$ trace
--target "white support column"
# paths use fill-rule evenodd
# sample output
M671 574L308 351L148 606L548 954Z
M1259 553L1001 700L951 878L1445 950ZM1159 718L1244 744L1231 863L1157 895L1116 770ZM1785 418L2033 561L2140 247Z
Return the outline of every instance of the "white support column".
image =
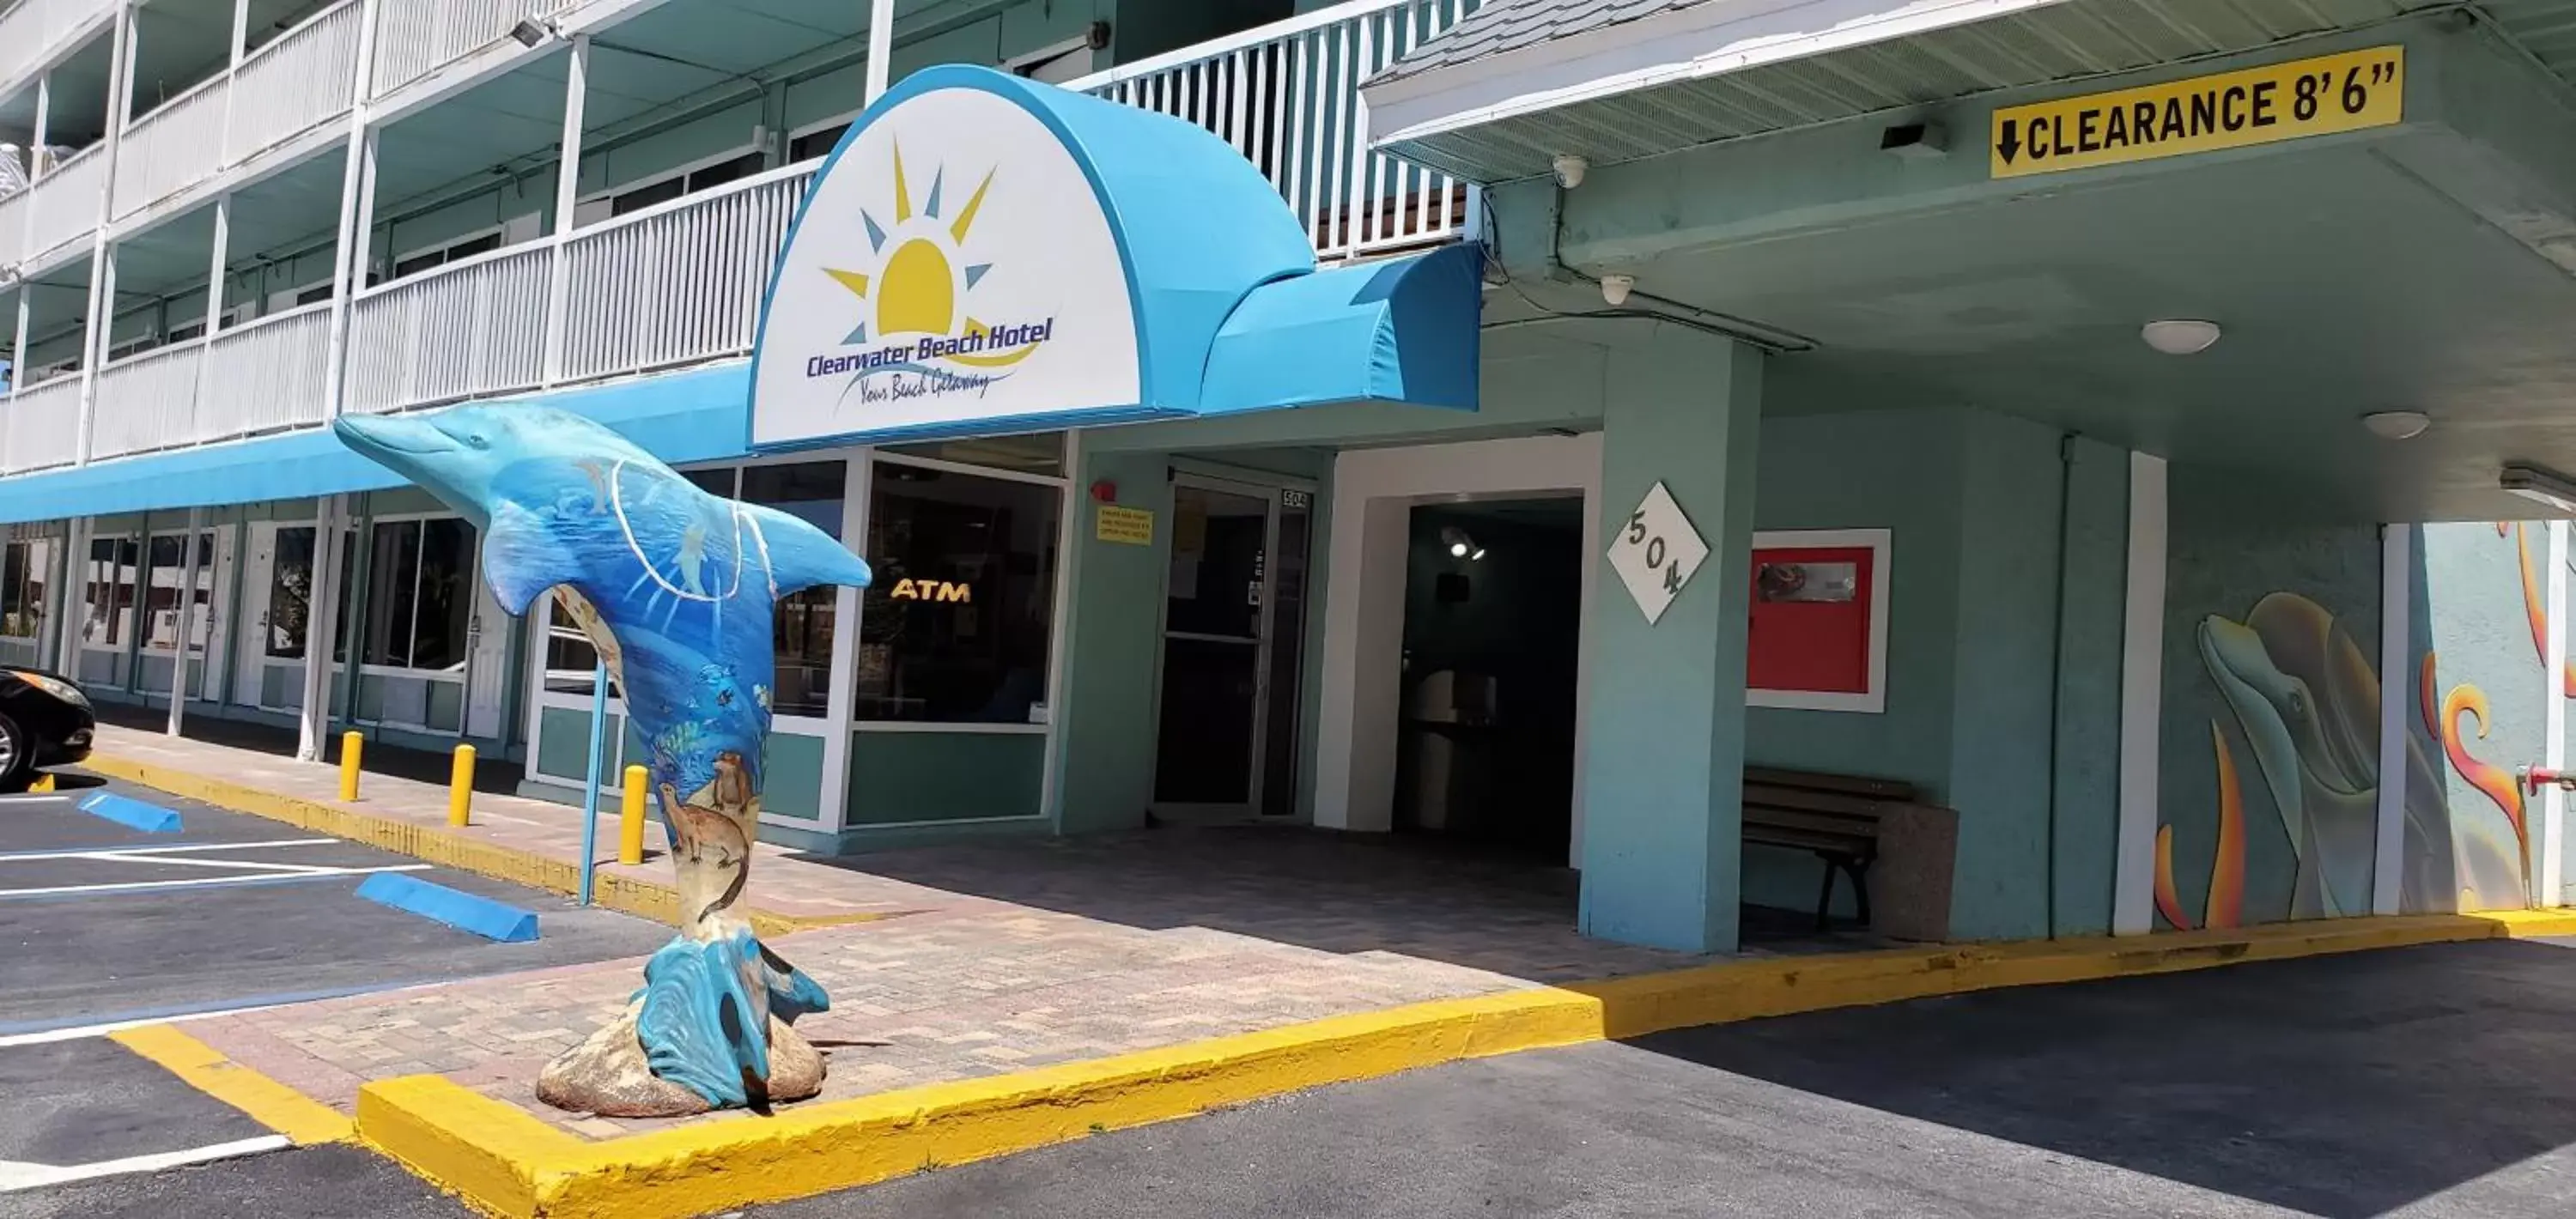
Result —
M56 673L65 672L62 660L63 625L78 609L70 583L72 546L79 522L67 519L63 523L62 535L52 541L47 568L47 585L49 593L46 610L51 628L42 631L39 640L38 667Z
M353 98L344 159L344 173L335 250L334 293L328 339L326 373L327 417L338 417L345 403L349 336L355 283L362 283L367 241L360 217L372 192L372 165L375 136L370 120L370 85L379 19L379 0L363 0L358 48L354 64ZM306 716L308 746L315 734L309 707ZM298 753L308 760L320 755ZM322 550L317 538L317 557Z
M206 561L199 543L205 520L205 510L201 507L190 509L183 548L182 581L178 590L179 614L174 652L174 666L165 734L176 737L182 732L190 666L189 649L197 623L198 609L195 597L202 564ZM212 647L207 651L211 662Z
M345 560L342 537L347 509L346 495L323 496L317 510L306 622L298 761L320 761L331 722L329 705L334 688L331 676L340 607L340 569Z
M864 600L857 588L834 587L836 617L831 649L818 821L809 828L833 834L844 828L848 808L850 763L856 710L856 652ZM843 509L839 533L842 543L855 552L865 545L874 465L867 449L845 466Z
M27 352L31 316L32 282L22 280L17 295L14 337L11 352L11 397L25 388L29 370ZM0 429L0 435L5 435L5 429ZM0 450L0 457L5 457L5 452Z
M111 47L110 87L96 220L76 440L76 464L87 465L93 451L99 366L105 361L115 314L115 252L109 236L122 136L130 118L133 90L133 55L136 9L128 0L120 0Z
M80 517L67 521L62 608L56 624L53 668L77 681L78 647L90 561L90 518Z
M2381 718L2378 747L2380 779L2375 827L2372 913L2389 916L2402 912L2406 802L2411 769L2409 754L2410 723L2418 714L2418 699L2411 694L2418 679L2410 662L2413 526L2403 522L2382 525L2381 637L2378 662L2381 675Z
M2569 525L2565 520L2548 522L2547 648L2544 680L2545 712L2544 766L2554 771L2563 769L2566 763L2565 735L2567 700L2564 684L2568 655L2568 575ZM2565 905L2563 863L2566 790L2553 783L2543 789L2543 813L2537 866L2539 885L2535 904L2546 908Z
M866 68L865 104L871 105L888 90L890 83L890 62L893 40L892 36L894 0L871 0L868 28L868 44Z
M2126 606L2124 614L2117 843L2113 932L2122 935L2146 934L2153 929L2154 844L2159 816L2161 688L2167 549L2167 464L2162 458L2132 452L2130 463Z
M549 257L549 287L543 327L543 383L550 386L561 380L565 352L569 275L566 241L571 233L578 197L591 38L587 33L572 36L568 63L551 241L553 247Z
M36 82L37 93L28 154L28 167L30 183L47 176L52 169L45 151L49 134L51 99L50 69L39 73ZM36 208L21 207L23 215L20 250L27 250L32 244Z
M201 340L210 347L220 332L224 304L232 203L231 192L218 194L213 211L213 228L209 265L209 282L202 326ZM208 401L207 384L212 372L213 360L202 357L197 360L198 375L195 401L201 405Z

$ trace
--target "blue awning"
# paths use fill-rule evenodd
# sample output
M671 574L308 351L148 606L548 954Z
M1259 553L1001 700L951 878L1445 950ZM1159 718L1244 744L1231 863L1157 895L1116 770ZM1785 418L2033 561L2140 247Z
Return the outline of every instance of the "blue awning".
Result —
M1474 410L1478 399L1478 315L1481 293L1481 247L1454 246L1416 257L1325 270L1268 283L1251 291L1226 320L1212 344L1201 391L1200 414L1360 401L1380 401Z
M92 465L0 479L0 523L203 507L379 490L408 485L402 478L341 445L326 428L171 452L104 461ZM601 421L673 465L743 457L748 393L748 366L739 364L529 397L524 400L567 408Z

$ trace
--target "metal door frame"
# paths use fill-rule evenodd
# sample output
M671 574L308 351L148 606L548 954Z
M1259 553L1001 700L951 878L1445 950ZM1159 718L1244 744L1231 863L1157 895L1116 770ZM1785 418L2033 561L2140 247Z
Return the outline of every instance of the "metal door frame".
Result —
M1284 491L1309 489L1302 480L1251 481L1262 476L1246 471L1244 477L1220 476L1175 468L1169 478L1175 492L1174 524L1177 528L1177 489L1183 486L1263 501L1265 509L1260 585L1262 597L1254 647L1253 725L1246 763L1249 767L1246 799L1237 804L1177 803L1152 798L1148 805L1158 817L1197 822L1260 820L1266 773L1272 654L1276 625L1277 553ZM1159 787L1165 663L1169 639L1170 567L1168 561L1157 607L1157 645L1154 670L1154 715L1151 727L1156 744L1153 782ZM1180 638L1211 642L1241 642L1232 638L1184 633Z

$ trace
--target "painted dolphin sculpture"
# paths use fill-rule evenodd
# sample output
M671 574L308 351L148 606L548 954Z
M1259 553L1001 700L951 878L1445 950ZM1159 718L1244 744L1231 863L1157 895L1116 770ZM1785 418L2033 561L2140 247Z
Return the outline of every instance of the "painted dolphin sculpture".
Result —
M646 985L621 1019L546 1068L539 1095L564 1107L619 1116L665 1116L809 1095L821 1085L821 1060L785 1022L829 1003L819 986L758 943L737 906L745 888L759 811L774 679L773 606L785 595L820 584L866 586L868 565L814 525L774 510L711 496L609 428L564 410L515 404L460 407L422 417L341 417L333 428L346 446L409 478L475 524L481 534L483 575L502 609L521 616L549 589L600 652L649 757L680 896L681 935L647 962Z

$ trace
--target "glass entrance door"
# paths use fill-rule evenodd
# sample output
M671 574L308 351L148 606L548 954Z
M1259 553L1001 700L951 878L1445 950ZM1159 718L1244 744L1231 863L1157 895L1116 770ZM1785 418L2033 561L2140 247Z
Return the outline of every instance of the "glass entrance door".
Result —
M1184 475L1176 477L1171 558L1166 590L1155 800L1158 812L1211 817L1291 814L1295 807L1293 784L1310 497L1306 492Z

